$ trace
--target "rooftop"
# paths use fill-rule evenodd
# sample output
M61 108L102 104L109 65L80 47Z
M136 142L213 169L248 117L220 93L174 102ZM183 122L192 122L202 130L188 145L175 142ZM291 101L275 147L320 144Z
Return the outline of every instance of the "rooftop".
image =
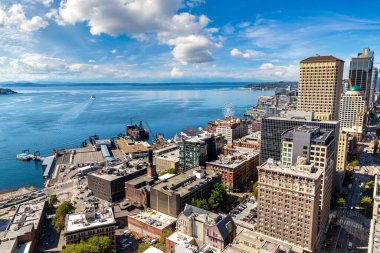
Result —
M33 229L37 229L45 207L45 201L41 202L33 202L25 204L21 204L16 211L9 225L5 235L6 238L14 238L16 237L32 231Z
M322 170L314 169L309 170L311 171L307 171L302 169L298 169L294 166L292 167L286 166L279 162L277 163L273 163L269 161L257 167L259 171L263 170L270 171L276 173L280 173L289 175L294 176L298 176L314 180L318 180L318 178L320 178L322 174ZM304 164L307 166L312 166L312 164Z
M333 139L331 138L334 131L330 130L322 129L320 127L314 126L303 125L303 126L296 127L284 132L282 136L285 139L290 139L292 140L295 134L301 132L305 133L309 133L311 136L313 144L314 143L324 143L328 142Z
M259 155L258 153L250 152L243 152L235 151L234 153L226 155L220 155L217 160L205 163L208 165L212 165L225 167L233 169L237 168L237 167L251 159Z
M105 208L101 211L90 210L86 210L85 213L79 214L67 214L65 224L65 229L64 234L68 233L77 232L83 230L87 230L91 228L102 226L112 225L116 224L112 208L108 207L109 208Z
M315 56L307 58L301 61L301 63L306 63L323 62L330 62L334 61L335 62L337 61L344 62L344 61L335 57L331 55L327 56Z
M164 153L160 155L156 155L154 158L162 159L165 160L173 162L179 162L179 149L177 149L170 152Z
M220 177L221 175L212 171L211 169L203 169L200 168L196 169L192 169L163 181L154 186L152 188L169 194L176 193L181 195L179 196L183 196L195 190L200 187L204 184L211 181L213 177Z
M248 252L253 253L284 253L293 252L291 246L284 243L277 242L276 240L270 238L256 232L244 229L237 236L233 242L227 246L223 253L244 253Z
M129 218L132 218L148 225L156 228L160 230L166 229L168 227L175 223L177 219L165 214L156 211L151 209L147 209L137 214L135 214L129 215Z
M117 144L120 150L127 154L132 153L148 152L150 145L146 142L141 141L135 142L129 139L124 139L122 138L117 140Z

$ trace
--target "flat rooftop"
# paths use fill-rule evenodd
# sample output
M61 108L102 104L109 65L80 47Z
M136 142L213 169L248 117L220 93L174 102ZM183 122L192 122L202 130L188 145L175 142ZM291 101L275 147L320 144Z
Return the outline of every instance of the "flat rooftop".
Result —
M117 144L120 150L121 150L126 154L133 153L148 152L150 145L146 142L140 142L142 141L135 142L129 139L123 139L123 138L117 140Z
M108 207L101 211L96 211L94 212L94 216L91 217L93 218L87 218L86 220L86 215L85 213L77 214L68 214L66 217L65 225L65 229L64 234L69 233L76 232L84 230L87 230L96 227L111 225L116 224L116 223L113 212L112 207Z
M221 155L218 160L205 163L207 164L224 167L234 169L253 158L260 155L258 153L250 152L243 152L245 153L239 152L234 152L233 154L227 155Z
M45 201L41 202L33 202L25 204L21 204L16 211L9 225L5 235L6 238L14 238L18 236L22 235L28 232L32 231L32 228L37 229L45 207Z
M177 193L183 196L195 190L208 182L212 181L212 177L218 177L222 176L218 173L213 172L213 170L209 169L203 169L197 168L199 169L192 169L163 181L154 186L153 185L153 189L163 192L170 193Z
M165 214L156 211L151 209L147 209L137 214L135 214L129 215L129 218L132 218L148 225L156 228L160 230L162 230L168 227L173 224L177 221L177 219Z
M298 176L314 180L317 180L322 174L322 170L317 170L319 169L313 170L311 173L295 170L295 168L293 167L286 166L280 163L281 162L271 164L267 162L257 167L259 171L262 170L271 171L277 173L287 174L293 176Z
M248 252L253 253L278 253L276 252L284 253L293 252L291 246L284 243L277 242L276 240L270 238L256 232L244 229L237 235L233 242L227 246L223 253L244 253Z
M174 150L170 152L165 153L160 155L156 155L154 158L156 159L160 159L169 161L174 162L179 162L179 149L175 149L177 150Z

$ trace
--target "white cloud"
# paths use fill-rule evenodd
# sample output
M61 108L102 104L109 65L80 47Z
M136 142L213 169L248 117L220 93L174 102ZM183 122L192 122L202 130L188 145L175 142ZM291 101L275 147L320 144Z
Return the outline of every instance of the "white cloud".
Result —
M182 77L184 73L179 68L175 67L173 67L170 73L171 77Z
M47 8L48 7L55 1L53 0L42 0L43 6L44 4Z
M177 13L184 5L191 6L195 6L205 2L202 0L194 0L190 1L176 0L96 0L67 0L61 2L57 16L52 12L49 16L55 16L56 21L61 25L74 24L80 22L86 22L90 28L90 33L94 35L107 34L114 36L125 34L130 36L140 41L145 41L155 37L159 43L168 45L173 47L172 53L175 59L185 64L190 63L199 63L213 60L212 54L212 50L222 45L213 41L221 40L212 36L219 30L215 28L206 28L210 23L210 19L204 15L197 16L186 12Z
M261 57L265 55L264 53L260 51L250 50L249 49L244 52L243 52L236 48L235 48L230 51L230 55L233 57L248 59L257 58Z
M116 54L117 52L117 50L116 49L112 49L110 52L113 54Z
M263 80L298 80L299 76L299 66L295 65L274 65L271 63L265 63L259 66L259 68L254 70L252 74L255 78Z
M6 27L11 28L15 27L23 31L27 31L29 32L41 29L41 28L45 28L48 24L49 23L39 16L33 16L30 20L26 18L23 8L24 7L20 4L13 4L8 10L7 12L3 9L0 6L0 27Z
M183 64L194 63L201 63L211 61L213 61L213 57L210 49L221 47L221 44L215 43L205 36L199 35L198 36L194 35L190 35L185 37L178 37L169 41L169 45L174 46L172 53L175 59Z

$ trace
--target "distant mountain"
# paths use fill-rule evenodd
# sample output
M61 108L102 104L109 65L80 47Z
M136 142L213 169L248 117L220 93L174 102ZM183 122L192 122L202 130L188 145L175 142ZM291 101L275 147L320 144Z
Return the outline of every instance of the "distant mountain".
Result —
M282 88L286 88L289 86L292 88L297 88L298 86L298 82L292 81L281 81L277 82L260 82L248 84L243 87L245 88L262 90L260 89L269 89Z
M18 94L18 93L10 89L6 88L0 88L0 95L7 95Z

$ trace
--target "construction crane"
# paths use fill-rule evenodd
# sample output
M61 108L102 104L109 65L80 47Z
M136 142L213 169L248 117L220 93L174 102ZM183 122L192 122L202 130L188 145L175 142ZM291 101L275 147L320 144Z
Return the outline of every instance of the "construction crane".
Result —
M355 135L358 140L359 135L360 119L362 117L364 117L365 113L361 110L359 108L357 104L357 97L355 96L351 96L354 104L354 108L356 113L355 124ZM349 78L348 83L349 89L352 90L351 78L350 80ZM363 105L363 110L365 109Z

